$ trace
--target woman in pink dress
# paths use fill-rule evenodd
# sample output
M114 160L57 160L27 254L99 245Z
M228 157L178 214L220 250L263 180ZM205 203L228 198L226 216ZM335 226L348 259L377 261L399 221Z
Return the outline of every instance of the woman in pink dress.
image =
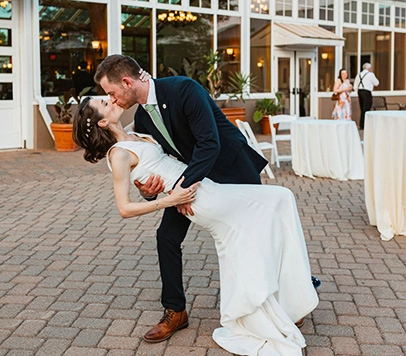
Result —
M352 86L349 81L347 72L345 69L341 69L338 77L334 85L333 92L339 94L339 99L335 103L332 115L332 119L337 120L352 120L351 115L352 115L350 94L352 90Z

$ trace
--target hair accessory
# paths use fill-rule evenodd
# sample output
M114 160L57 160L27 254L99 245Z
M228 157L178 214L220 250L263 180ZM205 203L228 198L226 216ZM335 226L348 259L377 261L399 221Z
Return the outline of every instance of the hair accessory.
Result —
M87 118L87 127L88 125L87 132L89 132L85 134L87 138L88 136L89 138L89 134L87 134L91 132L91 127L90 129L91 123L90 125L91 119L89 118Z

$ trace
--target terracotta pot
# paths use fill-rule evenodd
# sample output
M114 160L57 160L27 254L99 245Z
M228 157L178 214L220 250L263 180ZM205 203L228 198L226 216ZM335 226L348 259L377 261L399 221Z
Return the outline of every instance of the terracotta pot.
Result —
M269 135L271 135L271 133L269 121L269 117L268 115L264 115L261 120L260 122L261 126L262 134Z
M245 118L245 107L228 107L224 108L221 108L222 111L229 121L230 121L236 126L235 120L238 119L242 121L246 121Z
M55 147L57 151L77 151L79 148L73 140L72 136L73 128L73 124L67 124L51 123L50 127L54 135L55 141Z
M268 115L264 115L261 120L260 122L261 126L262 134L269 135L271 135L270 125L269 121L269 117ZM277 134L278 131L278 128L279 124L274 124L274 126Z

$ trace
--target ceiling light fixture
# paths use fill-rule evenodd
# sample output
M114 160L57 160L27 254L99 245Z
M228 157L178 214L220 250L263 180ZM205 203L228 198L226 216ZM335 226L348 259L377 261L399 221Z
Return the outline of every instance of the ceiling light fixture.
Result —
M177 11L167 10L169 11L159 14L158 13L158 18L161 22L166 23L175 24L180 24L191 23L197 20L197 16L194 15L190 12Z

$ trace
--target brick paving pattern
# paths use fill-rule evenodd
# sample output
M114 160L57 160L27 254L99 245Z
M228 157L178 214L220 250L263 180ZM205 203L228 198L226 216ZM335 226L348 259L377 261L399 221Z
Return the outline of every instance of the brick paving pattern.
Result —
M170 340L157 344L146 344L141 337L163 315L160 301L160 282L155 244L155 234L162 212L124 221L117 213L112 192L112 179L104 161L93 166L82 159L82 151L67 153L52 151L24 151L0 152L0 356L208 356L226 356L231 354L219 348L210 337L213 329L219 326L219 281L217 259L214 244L209 234L195 225L191 228L184 243L184 279L190 323L188 328L176 333ZM302 330L308 345L303 352L304 356L363 355L404 355L406 350L406 238L398 236L387 242L380 240L378 230L369 224L364 202L363 181L342 181L300 178L293 173L290 162L284 162L280 169L272 166L276 179L271 181L263 174L263 184L277 184L290 188L295 194L308 248L313 273L323 281L319 290L320 304L312 314L307 316ZM134 188L134 199L139 199L137 192Z

